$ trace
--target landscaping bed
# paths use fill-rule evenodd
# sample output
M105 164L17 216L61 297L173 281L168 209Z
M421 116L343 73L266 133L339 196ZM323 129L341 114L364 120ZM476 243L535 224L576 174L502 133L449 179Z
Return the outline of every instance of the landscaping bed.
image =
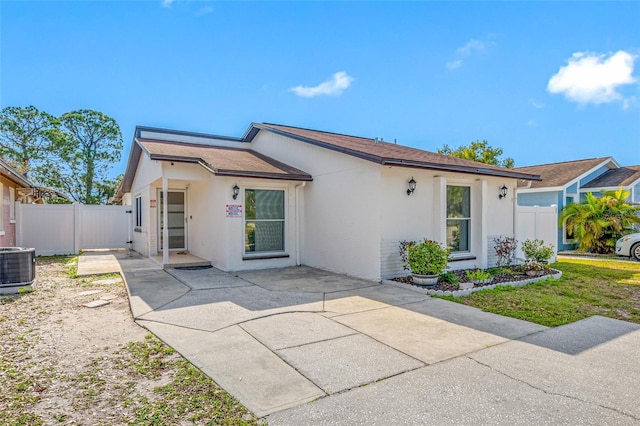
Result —
M493 276L490 281L474 284L473 288L469 290L460 290L460 283L467 283L471 282L468 276L468 272L471 274L479 270L477 269L452 271L448 274L454 274L458 282L455 284L450 283L440 278L435 286L427 287L414 284L411 276L400 277L392 279L391 281L404 284L422 292L425 291L429 294L452 296L464 296L483 289L492 289L497 286L506 285L512 285L517 286L551 278L557 278L561 275L560 271L548 267L540 276L533 277L526 274L519 265L510 267L505 267L488 269Z

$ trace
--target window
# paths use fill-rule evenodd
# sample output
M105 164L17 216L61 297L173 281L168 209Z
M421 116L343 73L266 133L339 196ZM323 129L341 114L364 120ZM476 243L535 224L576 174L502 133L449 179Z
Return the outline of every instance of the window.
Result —
M15 217L15 188L13 187L9 187L9 201L10 205L9 214L9 218L11 223L14 223L16 218Z
M284 251L284 190L263 190L245 189L245 253L254 253L265 252Z
M142 200L141 196L137 196L135 199L135 227L141 227L142 223Z
M470 187L464 186L451 186L447 185L447 215L446 224L447 246L452 253L461 252L470 252Z

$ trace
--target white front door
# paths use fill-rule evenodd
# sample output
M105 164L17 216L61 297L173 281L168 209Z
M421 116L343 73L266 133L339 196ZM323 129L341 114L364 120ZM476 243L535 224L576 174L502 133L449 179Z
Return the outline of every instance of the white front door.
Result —
M167 199L168 225L168 249L174 251L187 250L186 209L186 190L169 190ZM163 213L164 205L163 192L159 189L157 198L159 203L158 214L158 252L163 250L164 225L163 220L164 216Z

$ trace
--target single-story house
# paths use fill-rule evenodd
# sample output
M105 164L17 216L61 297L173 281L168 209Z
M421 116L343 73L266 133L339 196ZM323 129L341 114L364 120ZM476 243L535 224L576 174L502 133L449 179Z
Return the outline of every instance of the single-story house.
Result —
M629 203L640 203L640 166L621 166L611 157L596 158L531 166L516 168L515 171L539 175L543 180L535 181L520 182L517 191L518 206L544 206L557 205L559 213L567 204L580 202L590 192L599 197L601 190L617 190L621 187L630 191ZM561 225L558 234L558 250L569 250L575 248L575 241L566 233L566 227Z
M379 140L274 124L252 123L242 137L237 138L138 126L135 131L124 179L116 195L125 204L132 205L133 223L133 250L159 260L165 266L171 265L171 256L185 252L209 261L218 268L227 271L306 265L376 281L405 274L399 255L399 241L429 238L452 248L452 269L485 268L495 263L493 237L514 235L516 214L514 190L518 181L539 181L538 175L450 157Z
M15 203L19 196L19 190L22 188L30 188L34 186L26 177L17 171L4 159L0 158L0 247L12 247L16 245L16 218Z

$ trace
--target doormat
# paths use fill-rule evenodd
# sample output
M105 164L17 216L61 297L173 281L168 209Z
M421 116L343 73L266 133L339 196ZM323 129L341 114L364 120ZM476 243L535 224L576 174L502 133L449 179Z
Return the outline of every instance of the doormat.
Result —
M200 270L209 269L213 267L214 266L208 265L204 266L190 266L176 267L173 269L182 270Z

